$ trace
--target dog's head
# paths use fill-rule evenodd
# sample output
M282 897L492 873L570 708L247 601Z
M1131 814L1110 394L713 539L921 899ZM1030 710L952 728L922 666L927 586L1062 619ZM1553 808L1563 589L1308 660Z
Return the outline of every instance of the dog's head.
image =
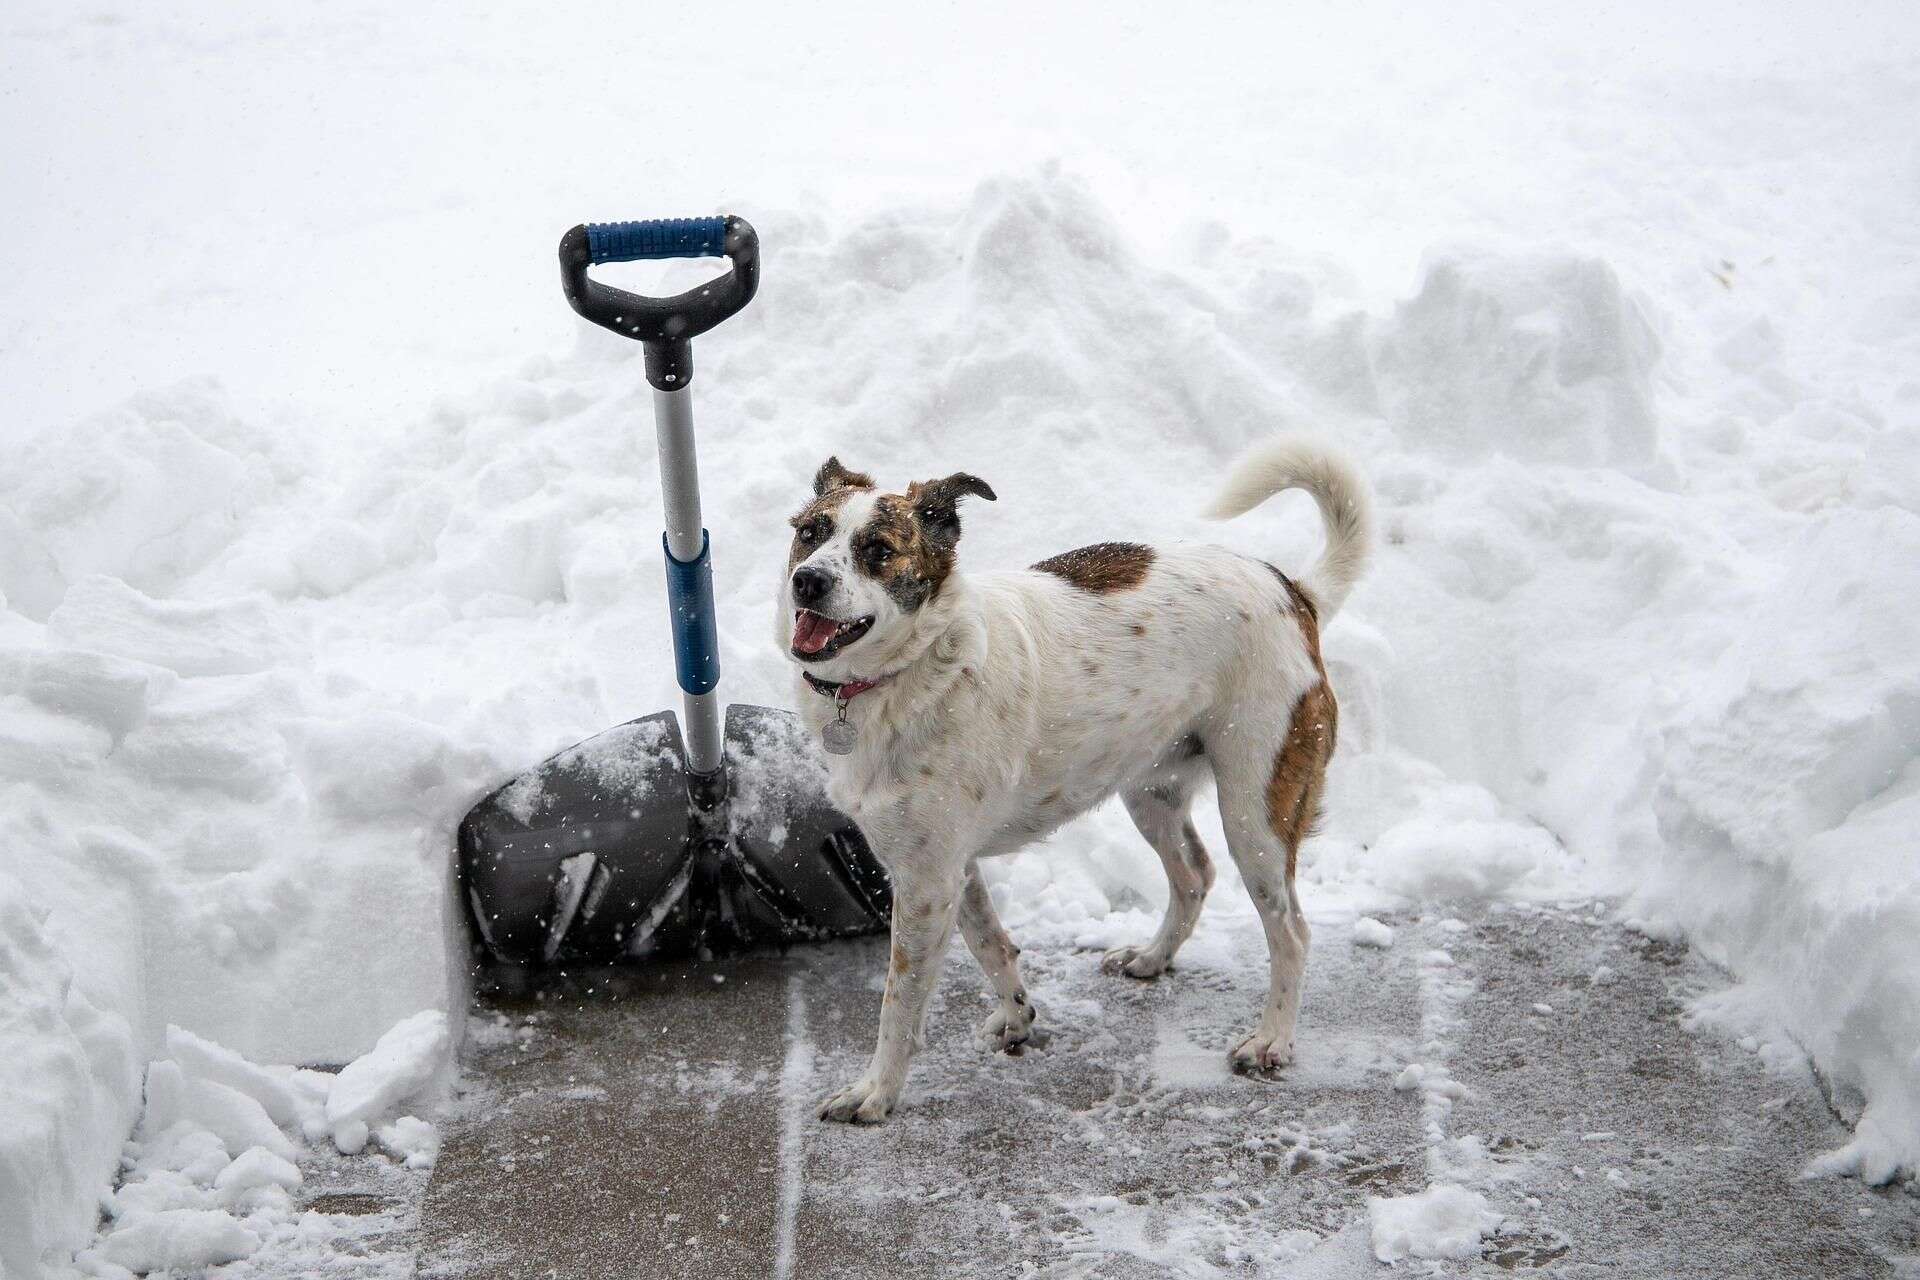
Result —
M908 655L922 610L938 599L954 568L961 527L958 505L963 496L996 497L985 481L964 473L909 486L904 493L880 493L869 476L846 469L836 458L829 458L814 476L812 498L791 520L794 533L779 599L778 626L790 656L824 679L838 680L877 673L883 665Z

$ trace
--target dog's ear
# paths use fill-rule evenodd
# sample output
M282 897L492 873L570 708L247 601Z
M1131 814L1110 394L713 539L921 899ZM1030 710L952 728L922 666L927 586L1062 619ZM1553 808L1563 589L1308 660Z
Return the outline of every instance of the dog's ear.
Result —
M956 473L945 478L909 485L907 495L912 503L915 517L935 546L950 547L958 542L961 531L957 502L964 496L976 496L991 501L997 500L995 493L985 481L969 473Z
M863 488L873 488L873 480L868 474L848 470L835 456L830 456L814 474L813 487L816 497L823 496L833 490L844 487Z

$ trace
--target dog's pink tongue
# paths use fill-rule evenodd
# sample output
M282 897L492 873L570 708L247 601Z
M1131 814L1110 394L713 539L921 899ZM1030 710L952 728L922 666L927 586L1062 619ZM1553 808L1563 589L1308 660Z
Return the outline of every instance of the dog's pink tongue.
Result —
M832 639L838 625L835 621L812 612L804 610L797 612L792 647L797 653L814 654L824 649Z

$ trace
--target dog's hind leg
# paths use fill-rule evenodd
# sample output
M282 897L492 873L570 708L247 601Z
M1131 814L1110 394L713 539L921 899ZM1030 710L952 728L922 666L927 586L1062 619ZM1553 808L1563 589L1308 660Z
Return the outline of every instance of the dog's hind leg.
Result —
M1292 707L1284 734L1278 744L1252 727L1272 719L1272 708L1245 707L1226 718L1233 726L1219 745L1209 739L1219 786L1221 813L1230 849L1261 919L1269 950L1270 986L1259 1024L1230 1054L1231 1065L1240 1071L1281 1067L1291 1062L1311 932L1294 886L1298 850L1316 816L1325 767L1333 751L1336 709L1331 691L1323 681L1300 696Z
M1150 782L1123 791L1123 801L1137 828L1160 856L1169 884L1169 901L1154 939L1144 945L1122 946L1104 953L1102 968L1140 979L1153 979L1169 968L1176 951L1191 934L1214 878L1213 864L1188 815L1193 777L1189 771L1171 775L1159 768Z
M976 864L969 867L958 911L958 925L967 945L994 986L1000 1005L982 1024L979 1033L997 1049L1010 1052L1028 1040L1037 1014L1019 974L1017 957L1021 952L1002 926Z

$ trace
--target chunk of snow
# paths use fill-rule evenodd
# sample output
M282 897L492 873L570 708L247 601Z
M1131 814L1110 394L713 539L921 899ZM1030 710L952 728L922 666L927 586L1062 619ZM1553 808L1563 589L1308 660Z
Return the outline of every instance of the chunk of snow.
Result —
M334 1126L332 1130L332 1140L337 1150L343 1154L354 1155L364 1150L369 1139L369 1127L365 1121L356 1119L344 1121Z
M303 1179L299 1169L292 1163L264 1147L253 1147L239 1155L215 1179L214 1188L226 1203L231 1204L247 1191L260 1186L271 1185L290 1188L300 1185Z
M111 1218L124 1221L168 1209L217 1207L215 1198L206 1187L212 1178L198 1170L182 1172L164 1168L145 1167L129 1174L127 1180L107 1197L104 1207Z
M431 1169L436 1162L440 1147L440 1137L434 1126L428 1122L409 1115L380 1127L376 1133L379 1144L410 1168Z
M1410 1196L1387 1198L1369 1196L1368 1203L1374 1257L1388 1265L1408 1259L1467 1259L1479 1256L1482 1239L1497 1231L1503 1216L1491 1210L1485 1197L1459 1185L1442 1183Z
M293 1159L297 1150L256 1099L216 1081L186 1077L176 1062L165 1059L150 1063L147 1074L147 1110L142 1120L142 1133L162 1131L183 1120L202 1127L218 1137L230 1153L261 1145L285 1159Z
M189 1120L178 1120L157 1135L152 1132L152 1125L143 1122L137 1141L138 1165L142 1170L164 1170L180 1172L209 1187L217 1175L231 1161L231 1152L219 1137Z
M167 1053L185 1074L226 1086L255 1099L276 1125L292 1125L299 1115L296 1094L287 1077L257 1065L230 1050L171 1024L166 1031Z
M169 1209L141 1216L114 1229L98 1247L97 1252L108 1261L139 1274L165 1270L185 1271L225 1264L249 1257L260 1248L261 1238L225 1211L211 1209Z
M1394 930L1380 921L1372 917L1361 917L1355 922L1352 932L1353 940L1356 945L1383 949L1390 948L1394 941Z
M425 1089L445 1061L449 1046L448 1021L443 1010L424 1010L401 1021L384 1034L370 1051L345 1067L335 1079L326 1102L326 1117L337 1138L343 1125L359 1122L364 1126Z

